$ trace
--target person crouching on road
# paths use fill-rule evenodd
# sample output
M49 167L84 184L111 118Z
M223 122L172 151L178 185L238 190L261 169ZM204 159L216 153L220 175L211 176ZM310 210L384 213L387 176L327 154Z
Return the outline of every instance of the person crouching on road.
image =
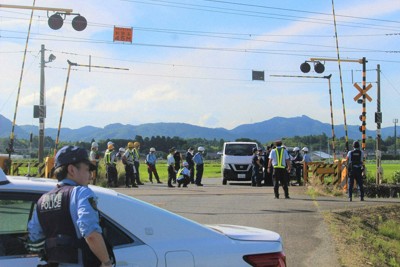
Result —
M180 186L183 185L183 187L187 187L187 186L190 182L190 171L188 168L189 165L185 160L182 164L182 168L179 169L177 175L177 179L178 187L182 187Z
M146 163L148 167L149 180L152 184L153 183L152 178L152 174L154 173L155 178L159 184L162 183L159 178L156 167L157 158L155 153L156 149L153 147L151 147L146 157Z
M175 163L174 154L175 150L176 149L173 148L169 149L169 153L167 157L167 162L168 180L168 187L172 188L176 186L174 186L172 184L173 180L176 180L176 172L174 166L175 168Z
M108 142L107 151L106 149L104 160L105 160L107 177L108 183L108 187L115 187L119 186L117 184L118 174L116 166L117 161L116 154L114 150L114 143L110 142Z
M65 146L57 152L55 159L55 176L59 182L55 188L42 196L38 201L32 217L28 224L29 239L27 243L29 248L34 248L39 242L43 243L44 257L48 264L45 266L83 266L87 267L92 266L111 266L115 262L112 258L112 249L105 240L102 234L102 229L99 223L99 214L97 208L97 198L93 191L88 186L92 171L96 168L89 160L86 149L74 146ZM58 203L61 205L53 205ZM57 199L57 202L52 201Z
M122 157L122 161L124 165L125 169L125 187L128 188L132 187L136 188L138 187L135 181L135 172L137 171L134 164L134 152L133 150L134 146L133 142L128 142L126 151L124 153Z
M290 173L291 167L290 162L290 158L287 150L282 147L282 141L279 140L275 142L276 148L271 150L269 158L268 171L270 171L270 167L273 166L273 179L275 199L279 199L279 184L281 184L283 188L285 195L286 199L290 198L289 195L287 176L287 173Z

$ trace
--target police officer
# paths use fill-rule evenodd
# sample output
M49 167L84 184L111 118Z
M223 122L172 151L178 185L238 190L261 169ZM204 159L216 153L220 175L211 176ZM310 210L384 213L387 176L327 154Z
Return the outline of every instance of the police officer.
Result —
M292 162L294 169L295 167L295 172L297 183L300 187L301 183L301 177L303 165L302 162L303 159L300 153L300 148L298 147L294 147L293 150L294 155L292 156L291 157Z
M195 164L193 160L193 156L194 151L193 147L189 147L187 153L186 152L186 157L185 159L188 164L188 168L190 171L190 183L193 184L194 184L195 180L194 181L195 171Z
M58 151L55 160L55 170L54 174L59 182L56 188L45 194L39 199L32 218L28 223L29 239L29 243L34 243L45 239L45 259L50 266L91 266L112 266L113 262L110 258L112 251L107 249L106 243L102 235L102 230L99 224L99 215L97 209L97 200L93 191L87 186L89 182L91 175L90 171L96 167L89 161L86 149L74 146L65 146Z
M170 150L169 148L169 153L167 157L167 163L168 181L168 187L171 188L176 187L172 185L173 180L176 180L175 162L174 156L175 148L171 148Z
M259 157L259 152L257 148L255 146L252 150L253 154L252 161L252 177L251 186L261 186L261 182L259 176L260 167L261 169L262 167Z
M349 201L352 201L352 194L354 183L355 179L359 187L360 193L360 200L364 202L364 197L363 180L362 176L363 168L363 151L360 150L360 145L358 141L354 141L353 144L353 150L348 152L346 160L347 160L348 174L348 195Z
M201 146L198 147L198 152L194 155L193 160L196 165L196 177L195 184L198 186L203 186L203 184L201 183L204 170L204 163L203 154L205 150L205 148Z
M135 176L136 168L134 164L134 157L135 159L133 148L134 150L134 143L132 142L128 142L127 147L122 157L122 161L125 167L125 187L127 188L134 187L132 188L137 188L138 187L135 181Z
M270 167L273 166L273 179L275 199L279 199L279 184L281 184L283 188L285 195L286 199L290 198L288 188L287 173L290 173L291 169L290 158L287 150L282 147L282 141L279 140L275 142L276 148L271 150L269 158L268 169L267 169L270 173Z
M151 147L149 151L149 154L147 154L146 159L146 163L148 166L149 181L152 183L153 183L152 178L152 174L154 173L155 178L157 181L157 183L161 184L162 182L160 181L158 173L156 167L157 158L155 153L156 151L157 150L153 147Z

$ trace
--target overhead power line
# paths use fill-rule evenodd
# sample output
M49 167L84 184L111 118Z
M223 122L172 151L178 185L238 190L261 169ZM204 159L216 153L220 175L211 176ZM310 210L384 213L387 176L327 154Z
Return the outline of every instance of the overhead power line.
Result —
M304 17L291 15L287 14L281 14L269 13L257 11L252 11L240 9L233 9L225 7L221 7L202 5L183 3L173 1L159 0L119 0L122 1L143 4L159 6L175 7L176 8L184 9L210 12L224 14L236 15L263 18L283 20L292 21L297 21L317 24L321 24L332 25L332 21L329 19ZM388 25L384 26L375 24L370 24L363 22L342 22L336 24L338 25L347 27L368 28L372 28L384 30L399 30L399 25L392 26ZM327 13L312 12L310 11L306 13L313 13L327 15ZM361 19L369 20L367 18L357 17ZM298 12L304 12L306 11L296 10ZM243 4L242 5L248 6L253 6L251 5ZM343 15L342 17L352 17Z

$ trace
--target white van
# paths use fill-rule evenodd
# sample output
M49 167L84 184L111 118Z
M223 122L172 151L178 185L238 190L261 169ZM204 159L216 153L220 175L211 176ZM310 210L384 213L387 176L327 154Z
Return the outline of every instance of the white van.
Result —
M252 171L252 166L253 148L258 148L257 143L253 142L225 142L223 148L221 160L222 185L226 185L228 181L251 181Z

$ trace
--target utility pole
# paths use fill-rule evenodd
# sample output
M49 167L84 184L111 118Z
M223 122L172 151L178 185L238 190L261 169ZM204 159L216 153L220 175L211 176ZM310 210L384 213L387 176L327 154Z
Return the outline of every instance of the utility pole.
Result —
M45 64L53 61L56 57L52 54L50 54L49 59L48 61L45 61L45 45L41 44L41 61L40 84L40 101L36 116L34 113L34 117L38 117L39 119L39 136L38 157L39 163L43 163L44 155L44 140L45 120L46 116L45 95Z
M41 64L40 85L40 93L39 114L39 144L38 155L39 163L43 163L44 151L44 137L45 119L46 115L45 106L45 72L44 70L45 66L45 62L44 58L45 54L45 47L42 43L41 48Z
M398 119L396 118L397 119L393 119L394 127L394 157L396 160L397 148L397 141L396 143L397 139L396 124L398 123Z
M378 63L377 68L377 111L375 115L375 121L377 125L376 142L376 184L380 184L382 180L382 176L381 155L381 131L382 115L381 111L380 94L380 66Z

